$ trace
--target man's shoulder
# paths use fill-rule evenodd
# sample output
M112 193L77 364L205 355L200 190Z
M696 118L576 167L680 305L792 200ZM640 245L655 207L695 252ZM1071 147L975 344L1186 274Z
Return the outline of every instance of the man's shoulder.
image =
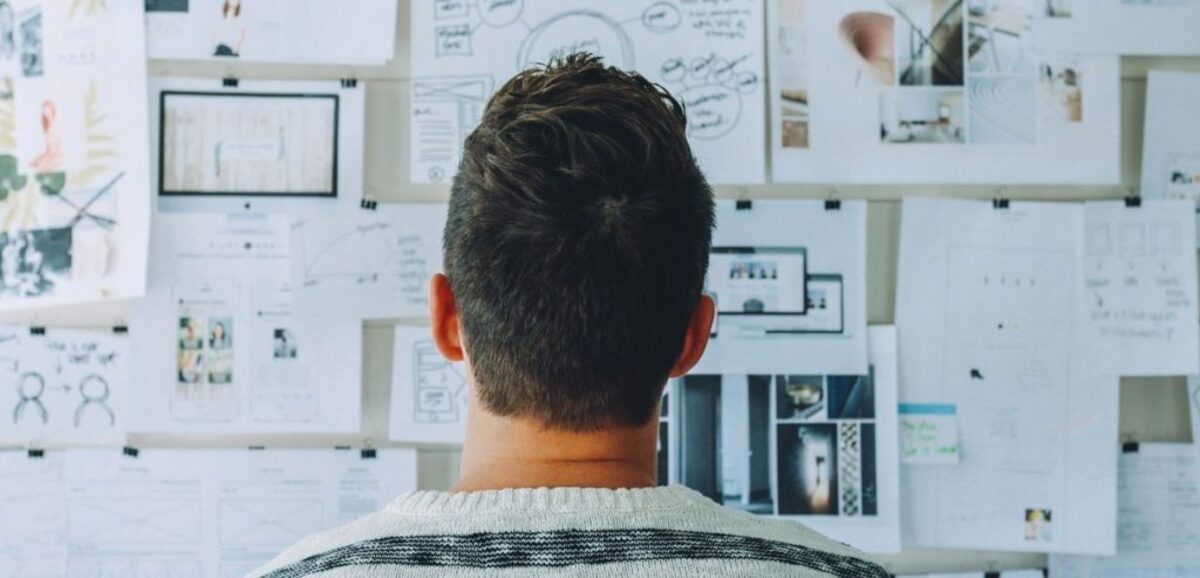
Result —
M299 578L351 570L366 573L369 567L387 567L390 576L412 571L476 572L484 576L504 569L543 575L568 568L591 567L622 573L615 565L637 565L638 570L673 566L770 567L797 576L852 578L885 578L889 574L856 549L828 539L800 524L760 517L700 503L693 508L635 513L514 511L480 516L407 516L385 510L334 530L307 538L252 574L250 578Z

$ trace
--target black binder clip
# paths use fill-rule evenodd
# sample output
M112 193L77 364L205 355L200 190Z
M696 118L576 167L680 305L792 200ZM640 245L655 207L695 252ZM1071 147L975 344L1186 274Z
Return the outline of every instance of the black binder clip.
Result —
M360 454L362 459L376 459L377 455L376 449L372 448L363 448Z
M29 331L31 336L44 336L46 333L46 328L42 326L30 326Z
M1010 206L1010 201L1005 198L997 198L992 200L993 209L1008 209Z
M226 88L237 88L239 85L239 79L232 77L222 78L222 86Z
M1129 441L1122 443L1122 453L1126 454L1130 454L1139 453L1140 448L1139 442Z
M824 207L826 211L836 211L841 209L841 201L836 199L827 199L824 203Z
M1127 208L1139 208L1142 204L1142 200L1140 196L1132 195L1125 197L1124 202Z
M345 78L341 80L341 84L342 88L346 88L348 89L352 88L356 88L358 83L357 79L353 78Z
M989 571L984 573L984 578L1001 578L1001 573L998 571Z
M122 335L128 333L128 327L124 325L115 325L112 329L115 334Z
M360 203L360 208L373 211L377 209L377 201L373 200L366 199L362 199Z
M752 210L753 206L753 202L750 200L737 200L735 205L736 211L747 211Z
M135 458L139 457L139 449L129 446L125 446L122 450L123 455L128 457Z
M41 449L34 449L32 448L27 450L27 457L31 459L40 459L44 458L45 452Z

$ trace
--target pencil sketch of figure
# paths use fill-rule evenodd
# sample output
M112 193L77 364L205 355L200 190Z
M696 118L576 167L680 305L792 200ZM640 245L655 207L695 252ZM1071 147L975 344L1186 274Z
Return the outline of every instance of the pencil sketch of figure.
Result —
M216 29L216 40L213 55L221 57L239 57L245 37L245 31L244 22L241 18L242 0L226 0L222 3L221 18Z

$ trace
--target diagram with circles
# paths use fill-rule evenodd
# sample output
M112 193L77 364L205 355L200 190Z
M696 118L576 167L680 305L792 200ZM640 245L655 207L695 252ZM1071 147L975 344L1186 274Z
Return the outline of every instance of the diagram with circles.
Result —
M581 51L601 56L607 65L638 72L669 90L686 107L689 137L702 166L712 182L763 182L766 158L761 146L765 131L763 5L755 0L732 0L715 5L676 0L611 3L594 0L547 2L481 0L477 2L418 0L412 3L412 87L410 176L414 182L447 182L457 167L462 142L478 123L490 95L515 73Z
M128 384L127 373L128 346L125 336L111 331L57 330L32 330L26 327L7 327L0 330L0 434L0 441L19 443L56 443L121 441L125 432L125 397Z

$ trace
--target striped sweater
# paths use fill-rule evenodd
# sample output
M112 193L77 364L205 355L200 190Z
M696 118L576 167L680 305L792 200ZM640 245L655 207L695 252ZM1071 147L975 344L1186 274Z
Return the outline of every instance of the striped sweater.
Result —
M335 578L527 576L538 577L662 576L694 578L704 576L827 578L888 578L888 573L852 548L832 541L797 523L762 518L722 507L688 488L670 487L624 490L566 488L504 490L462 493L418 492L402 496L381 511L334 530L306 538L247 578Z

